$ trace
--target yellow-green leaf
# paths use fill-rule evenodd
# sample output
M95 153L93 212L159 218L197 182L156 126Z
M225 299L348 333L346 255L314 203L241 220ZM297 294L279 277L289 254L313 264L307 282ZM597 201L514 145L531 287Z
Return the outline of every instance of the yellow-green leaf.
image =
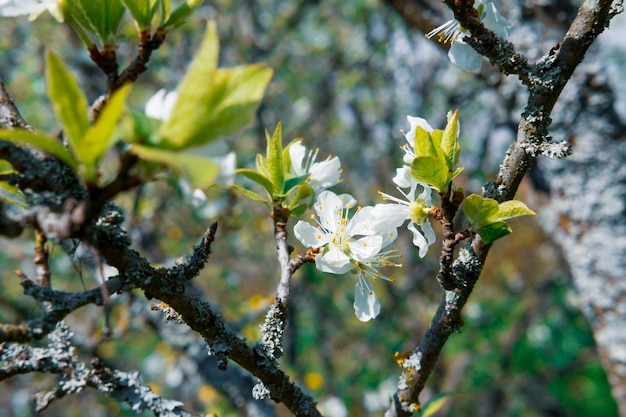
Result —
M428 132L420 126L416 126L414 141L414 149L416 157L423 156L438 157L441 153L439 146L439 137L435 141L433 137L441 134L441 131L435 130L431 133Z
M99 115L98 119L88 130L82 139L80 143L74 150L79 160L85 165L87 172L87 180L94 180L97 176L97 164L101 157L113 144L116 138L113 134L123 109L126 98L130 89L131 84L126 84L111 95L107 103Z
M46 77L48 93L53 107L54 113L61 123L64 131L74 150L81 146L81 140L89 126L89 122L87 112L87 101L75 78L57 56L49 50L46 56Z
M150 28L152 19L160 0L121 0L135 20L140 30L146 30Z
M274 193L274 187L271 181L265 176L258 172L254 170L248 169L237 169L235 172L242 175L260 185L266 190L269 196L272 196Z
M120 0L74 0L67 2L70 4L69 9L73 18L74 18L87 30L91 32L99 38L103 45L109 43L116 34L122 19L125 9Z
M144 160L158 163L170 167L177 173L185 177L193 188L198 188L205 189L212 185L219 173L219 166L208 158L192 154L162 150L134 144L131 146L130 151Z
M445 161L436 156L421 156L415 158L411 164L411 175L420 182L422 182L430 185L439 192L445 192L449 182L449 172Z
M486 218L487 222L493 222L502 221L521 216L528 215L536 215L536 213L530 209L522 202L517 200L511 200L499 204L497 212L491 214Z
M476 194L471 194L465 198L464 203L463 210L474 226L487 223L486 218L493 214L497 213L498 209L498 203L495 199L486 198Z
M261 64L255 64L226 69L216 69L218 52L217 30L214 23L210 23L199 51L196 55L187 73L177 89L178 97L169 119L161 126L154 144L162 149L182 149L205 144L223 136L231 134L251 121L272 75L272 70Z
M492 243L496 240L509 234L512 233L510 226L504 221L497 222L486 224L480 227L477 232L485 243Z
M239 185L235 184L231 185L230 184L230 188L235 190L241 193L247 197L253 200L262 202L269 208L271 207L271 203L265 198L264 198L258 194Z
M72 168L77 169L77 162L73 156L57 139L23 130L0 130L0 138L4 140L10 141L19 145L31 145L60 160Z
M450 397L454 393L450 392L446 392L438 395L428 402L422 409L419 413L417 417L431 417L434 415L449 401Z
M204 2L204 0L188 0L180 6L171 13L169 7L171 7L168 2L168 8L165 21L162 26L166 28L179 26L184 23L184 21L191 13L194 9Z
M460 152L460 145L458 141L459 124L458 119L459 110L458 109L448 114L448 119L447 124L441 139L441 148L446 158L449 170L453 170L459 160Z
M282 126L279 121L272 136L270 137L268 132L266 132L267 145L266 152L266 159L270 175L270 180L272 181L276 194L283 192L284 180L284 176L282 138Z

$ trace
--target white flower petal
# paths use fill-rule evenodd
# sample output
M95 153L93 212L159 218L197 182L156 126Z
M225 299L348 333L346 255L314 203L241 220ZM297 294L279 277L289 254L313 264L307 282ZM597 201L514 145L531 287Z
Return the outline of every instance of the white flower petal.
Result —
M410 130L404 135L410 147L413 148L414 146L416 132L416 128L419 126L427 132L432 134L433 129L428 122L424 119L419 117L407 116L407 119L410 125Z
M427 240L417 228L415 224L411 222L407 227L413 234L413 243L419 250L419 256L423 258L426 254L429 248L429 244Z
M353 265L351 264L350 259L343 251L337 248L333 248L324 254L318 254L316 257L316 267L321 271L336 274L343 274L353 269Z
M327 244L328 242L325 236L319 229L304 221L300 220L294 227L294 234L299 241L305 246L311 248L321 247Z
M315 209L322 227L331 232L336 232L339 228L341 224L343 204L341 198L334 193L329 191L324 191L319 195L315 205Z
M341 164L338 157L334 157L324 161L313 163L310 169L310 179L309 181L311 186L316 193L335 185L339 182L341 171Z
M421 225L422 232L424 235L426 239L429 246L435 242L436 240L436 236L434 231L431 226L430 222L426 222L425 224Z
M345 193L338 196L342 203L342 207L345 208L352 208L356 206L357 201L352 195Z
M468 72L477 72L481 69L483 61L483 57L474 50L470 45L459 39L453 43L448 53L450 61L462 69Z
M374 207L370 206L366 206L357 211L352 218L348 224L346 228L346 233L348 236L363 235L371 235L376 233L374 229L375 223L374 211Z
M369 236L365 236L355 241L347 242L353 258L360 262L369 262L373 258L381 251L383 239L380 235L373 235Z
M506 38L509 36L509 32L510 26L508 22L504 17L500 15L496 7L493 2L489 2L485 4L484 12L484 16L482 19L484 26L497 34L499 37Z
M398 186L402 188L409 188L414 180L414 179L411 175L410 167L406 166L401 167L396 169L396 174L393 178L393 182Z
M306 170L303 164L306 153L306 147L302 144L300 140L291 144L289 148L289 154L291 161L291 165L292 171L295 176L301 176L307 174Z
M150 117L164 121L168 120L170 116L177 99L177 92L174 91L167 93L165 89L160 89L147 101L145 108L145 113Z
M383 233L399 227L409 218L408 204L378 204L374 207L377 229L377 233Z
M356 317L362 322L366 322L377 317L380 312L380 304L376 296L370 283L365 279L359 276L359 280L356 285L355 290L354 308Z

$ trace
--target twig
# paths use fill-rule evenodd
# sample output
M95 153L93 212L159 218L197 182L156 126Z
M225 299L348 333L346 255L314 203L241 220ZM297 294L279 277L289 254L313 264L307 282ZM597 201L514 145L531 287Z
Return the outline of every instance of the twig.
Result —
M35 230L35 244L33 260L36 267L37 279L38 285L45 287L50 287L51 283L51 274L48 263L49 257L49 251L46 245L47 240L46 235L39 230Z
M280 277L276 292L276 296L266 315L264 323L260 327L262 335L262 344L267 353L270 357L277 358L281 357L283 352L282 342L288 315L288 304L290 292L290 283L293 272L290 266L290 254L293 249L288 246L286 224L290 215L289 210L279 206L275 206L273 210L272 217L274 224L274 232L277 248L277 254L280 270Z
M441 208L433 207L431 214L442 224L443 236L442 248L439 262L440 268L436 278L444 290L453 290L459 285L458 280L455 276L452 268L454 249L462 239L457 239L458 236L462 238L466 234L457 235L454 229L454 218L464 197L463 191L451 191L451 183L448 191L440 194Z

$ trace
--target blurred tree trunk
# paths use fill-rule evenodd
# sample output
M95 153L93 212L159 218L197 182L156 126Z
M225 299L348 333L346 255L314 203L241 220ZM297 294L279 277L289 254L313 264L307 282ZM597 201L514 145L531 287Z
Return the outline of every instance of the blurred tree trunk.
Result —
M549 205L541 213L542 225L562 248L570 269L574 285L579 295L581 308L593 331L602 364L606 372L621 416L626 416L626 164L626 128L614 108L615 95L607 80L597 66L588 65L585 71L578 72L570 82L569 94L564 94L558 113L553 114L555 121L559 121L554 130L555 135L566 135L573 145L573 154L567 158L556 160L540 159L540 164L549 183L551 194ZM598 55L587 57L587 63L598 59Z

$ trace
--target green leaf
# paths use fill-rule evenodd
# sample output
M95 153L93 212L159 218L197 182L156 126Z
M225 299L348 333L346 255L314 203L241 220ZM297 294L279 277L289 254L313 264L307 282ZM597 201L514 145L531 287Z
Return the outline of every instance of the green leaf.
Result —
M416 126L416 131L414 141L414 149L416 157L439 157L442 153L439 145L440 141L439 136L442 131L435 130L430 134L420 126Z
M72 168L77 169L77 162L73 156L57 139L23 130L0 130L0 138L21 145L32 145L39 149L60 160Z
M88 38L86 34L84 34L83 29L93 34L97 34L97 29L88 17L83 6L81 0L76 0L72 1L62 1L62 7L65 20L72 25L79 34L83 40L87 45Z
M444 192L449 184L448 173L449 173L446 162L436 156L421 156L415 158L411 164L411 175L419 181L430 185L439 192Z
M444 154L450 171L452 171L458 162L460 154L460 145L458 141L458 134L459 128L458 115L459 111L458 109L453 112L448 113L448 121L441 139L441 148Z
M284 182L284 174L282 138L282 126L279 121L271 138L266 130L267 147L266 148L266 160L271 180L276 194L283 192Z
M135 20L140 30L146 30L150 29L152 19L160 0L121 0Z
M126 98L130 89L131 84L127 84L112 94L95 123L89 129L81 140L80 145L74 149L78 158L85 166L87 170L87 180L94 180L97 176L97 164L101 157L113 144L116 138L113 134L117 125L120 116L123 110Z
M168 0L167 4L168 8L166 14L163 14L166 16L165 21L162 25L165 29L169 27L174 28L183 24L185 20L191 13L194 9L204 2L204 0L188 0L171 13L171 6Z
M121 0L73 0L69 2L72 15L85 29L95 34L101 41L103 45L109 43L116 35L124 13L126 9L124 7Z
M284 193L288 193L292 191L293 189L301 184L306 181L306 180L309 176L309 174L301 176L295 177L289 179L284 182Z
M257 153L255 163L256 161L256 168L258 172L267 177L270 177L270 173L268 164L266 159L262 154L258 154Z
M464 167L459 167L453 172L449 175L448 182L450 182L455 178L462 172L464 171Z
M182 149L205 144L223 136L231 134L251 121L272 75L272 70L261 64L256 64L227 69L216 69L219 49L215 22L210 22L201 46L185 76L178 87L178 98L168 121L162 125L155 142L160 148L171 149Z
M506 222L502 221L503 222L498 222L486 224L480 227L477 232L485 243L492 243L496 240L511 233L512 231L510 227Z
M65 66L61 60L57 58L54 53L48 50L46 57L46 77L48 94L52 103L54 113L61 123L64 131L71 144L73 149L78 149L81 145L81 141L89 126L89 122L87 112L87 101L75 78Z
M169 167L179 174L185 176L189 182L192 188L198 188L205 189L209 187L217 177L219 173L219 166L209 159L201 156L152 148L135 144L131 146L130 151L144 160L158 163Z
M162 0L160 1L161 7L161 22L160 26L163 26L166 21L170 19L171 13L171 1L169 0Z
M269 196L272 196L274 193L274 187L271 180L257 171L249 169L236 169L235 172L242 175L256 183L260 185L267 191Z
M489 222L495 222L502 221L521 216L528 215L536 215L536 213L530 209L523 203L517 200L511 200L499 204L497 212L492 214L488 216L486 220Z
M263 202L268 208L272 208L270 202L268 202L267 198L264 198L258 194L239 185L234 184L229 186L231 187L231 188L243 194L247 197L253 200Z
M524 215L534 215L536 214L520 201L513 200L498 204L496 200L473 194L465 198L463 209L472 224L472 230L476 231L486 243L490 243L512 232L510 227L504 220Z
M299 204L292 208L290 208L291 214L294 216L300 216L305 213L308 208L308 204Z
M497 213L498 209L498 204L496 200L482 197L482 196L475 194L471 194L465 198L464 203L463 210L472 224L476 226L487 223L486 220L490 215Z
M21 190L15 186L10 184L5 181L0 181L0 199L10 204L16 205L25 208L28 206L23 197Z
M126 143L134 143L145 144L152 135L158 130L162 123L162 121L148 116L142 111L130 110L123 119L122 123L124 126L124 133L120 135Z
M426 403L417 415L417 417L431 417L445 405L450 399L450 396L454 394L451 392L446 392L440 394L436 396Z

